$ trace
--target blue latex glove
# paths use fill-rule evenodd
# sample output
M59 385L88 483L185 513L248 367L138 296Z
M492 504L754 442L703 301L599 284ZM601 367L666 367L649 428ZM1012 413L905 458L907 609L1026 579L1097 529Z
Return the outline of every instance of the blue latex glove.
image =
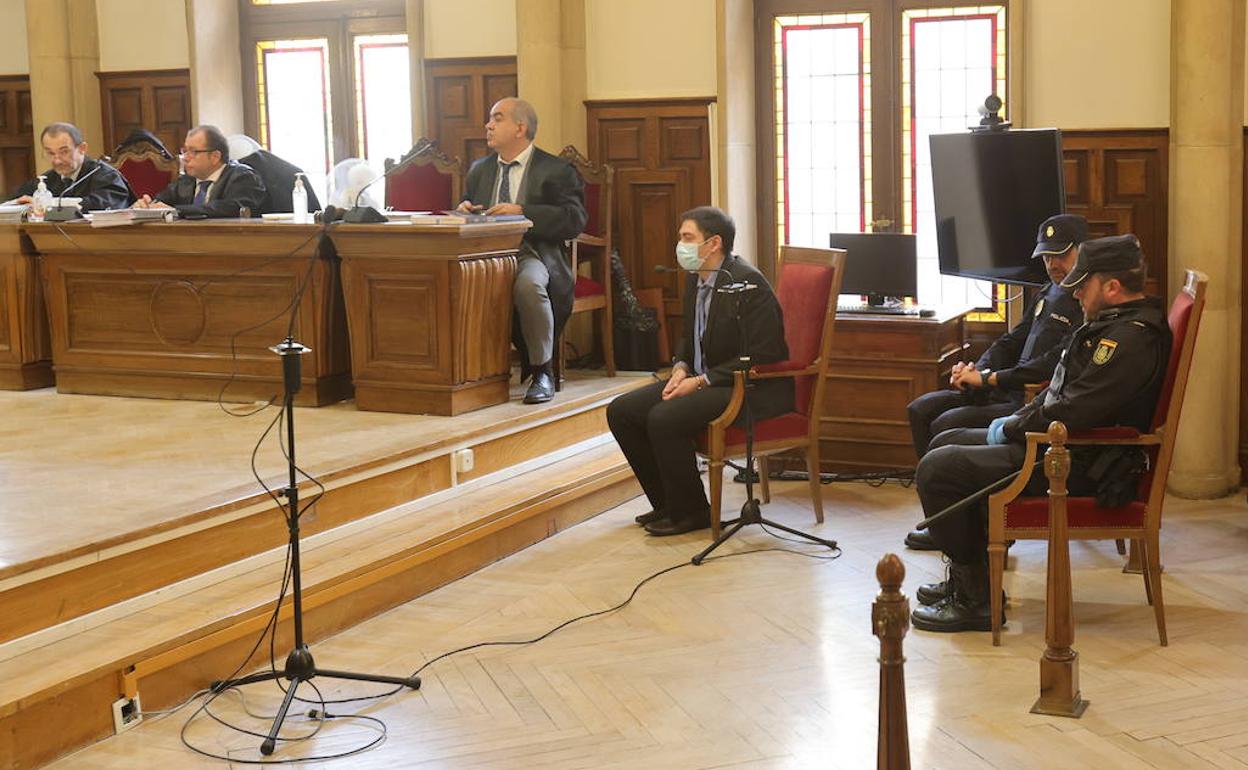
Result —
M989 424L987 435L987 443L990 445L1001 445L1007 443L1007 439L1005 433L1005 424L1009 417L1003 416L995 419Z

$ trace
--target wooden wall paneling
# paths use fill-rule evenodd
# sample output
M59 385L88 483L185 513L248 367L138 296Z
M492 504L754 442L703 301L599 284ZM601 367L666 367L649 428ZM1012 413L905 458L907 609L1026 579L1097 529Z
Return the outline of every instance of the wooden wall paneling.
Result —
M1092 237L1132 232L1139 237L1149 268L1149 292L1168 298L1168 129L1133 129L1129 130L1063 130L1062 135L1067 212L1084 215L1088 220Z
M36 173L34 151L32 140L33 133L29 76L0 76L0 194L7 200L22 183L33 177Z
M466 166L489 153L484 134L490 107L501 98L517 95L517 73L515 57L481 57L483 58L431 60L425 62L428 134L446 154L463 160Z
M1241 469L1241 480L1248 483L1248 343L1248 307L1245 307L1245 298L1248 298L1248 271L1243 269L1242 265L1248 265L1248 126L1244 130L1244 180L1246 191L1243 200L1243 226L1244 230L1241 242L1242 254L1241 265L1240 292L1241 333L1240 390L1239 462Z
M595 101L586 102L590 159L611 164L616 170L615 216L618 250L634 288L660 288L663 292L669 332L674 342L682 327L682 276L655 274L655 265L672 265L678 214L690 208L711 202L711 153L708 117L709 99ZM745 253L753 261L757 255Z
M178 151L191 124L189 69L96 73L100 81L102 114L104 130L104 147L94 149L93 154L98 156L111 154L119 143L134 129L141 128L152 131L171 152Z

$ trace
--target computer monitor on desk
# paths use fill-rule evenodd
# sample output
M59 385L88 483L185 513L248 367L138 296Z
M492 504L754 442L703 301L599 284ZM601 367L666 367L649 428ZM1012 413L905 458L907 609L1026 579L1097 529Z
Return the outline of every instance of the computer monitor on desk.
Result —
M831 233L829 247L847 250L845 274L841 286L842 294L866 295L870 305L881 306L889 298L915 297L917 293L917 271L915 235L887 233Z

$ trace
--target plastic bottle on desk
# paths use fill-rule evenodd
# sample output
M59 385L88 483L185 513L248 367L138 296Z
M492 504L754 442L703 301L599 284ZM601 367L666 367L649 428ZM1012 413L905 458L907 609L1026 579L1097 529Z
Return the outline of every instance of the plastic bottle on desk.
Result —
M302 174L297 174L295 178L294 188L292 194L293 221L297 224L305 224L309 223L308 208L308 200L307 193L305 188Z
M53 205L54 197L47 187L45 177L40 174L38 185L36 190L33 194L31 208L28 218L30 221L39 222L43 221L47 209Z

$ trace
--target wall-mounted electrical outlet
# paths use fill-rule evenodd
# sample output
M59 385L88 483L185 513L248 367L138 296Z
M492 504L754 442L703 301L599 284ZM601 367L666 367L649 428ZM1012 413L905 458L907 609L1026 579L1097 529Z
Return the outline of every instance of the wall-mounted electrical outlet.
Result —
M475 466L475 458L474 451L470 448L458 450L454 453L456 469L458 473L464 473L471 472Z
M112 711L115 733L119 734L140 724L143 720L139 695L137 694L132 698L121 697L112 704Z

